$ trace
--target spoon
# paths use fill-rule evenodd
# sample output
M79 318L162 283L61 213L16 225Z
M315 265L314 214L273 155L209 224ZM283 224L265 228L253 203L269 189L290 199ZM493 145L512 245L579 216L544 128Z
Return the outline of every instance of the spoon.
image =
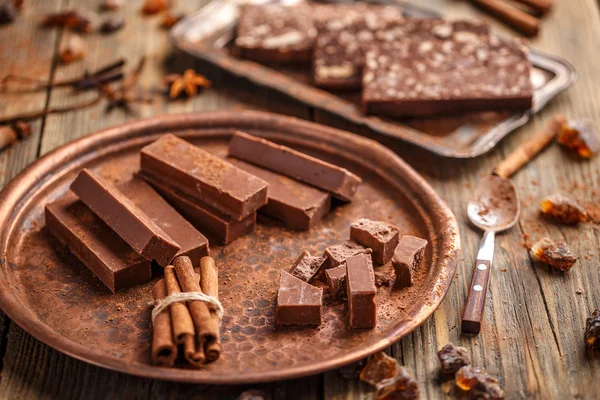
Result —
M479 334L480 330L494 252L495 233L510 229L518 220L520 213L520 204L517 189L509 178L521 167L528 162L556 137L564 122L564 118L557 116L551 120L546 129L535 134L527 141L523 143L495 168L494 173L480 182L467 206L467 216L473 224L485 232L480 243L472 279L463 314L461 328L463 333Z

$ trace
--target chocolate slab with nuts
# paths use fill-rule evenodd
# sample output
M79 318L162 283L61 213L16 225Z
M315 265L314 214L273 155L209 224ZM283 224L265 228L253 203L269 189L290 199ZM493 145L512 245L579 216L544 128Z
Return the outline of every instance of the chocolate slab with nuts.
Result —
M334 268L342 264L348 257L355 256L361 254L371 254L372 250L363 246L352 241L345 241L343 243L327 247L324 252L323 256L327 257L327 262L326 269Z
M285 271L281 271L280 276L280 283L277 297L276 320L276 325L321 325L322 303L322 289L313 286L297 278Z
M160 179L166 184L173 188L181 191L195 199L230 216L239 221L255 213L257 209L261 207L267 203L267 191L268 183L238 168L226 161L195 146L190 143L171 134L168 134L141 149L141 171Z
M396 286L401 288L405 287L412 286L413 282L413 277L416 269L420 264L423 258L424 252L428 242L424 239L408 235L404 235L400 240L399 243L394 252L392 260L392 264L394 268L396 276Z
M304 250L296 260L293 265L292 270L292 275L308 283L310 283L315 276L317 275L324 265L326 261L326 257L311 256L307 250Z
M229 144L229 155L287 176L329 192L335 197L344 201L351 201L362 180L360 177L345 169L292 149L240 131L235 132Z
M335 299L340 299L346 296L346 286L347 268L346 261L337 267L328 269L325 270L326 281L332 295Z
M495 110L526 110L532 107L533 88L530 79L531 65L528 58L528 49L524 42L517 40L503 40L489 34L479 25L465 22L439 23L423 20L405 32L405 37L380 43L367 51L363 78L363 108L366 113L395 117L416 116Z
M207 238L201 233L182 216L158 193L147 183L140 179L135 177L115 186L149 217L168 235L180 246L180 250L175 256L188 256L194 265L198 265L201 257L209 255L209 244Z
M243 57L262 62L276 62L280 63L297 62L310 62L314 40L316 36L316 30L310 15L310 8L305 4L290 5L272 4L264 4L262 5L246 5L241 8L241 13L237 30L237 36L235 43Z
M364 218L362 218L351 224L350 239L355 242L373 250L372 257L375 263L381 265L385 264L391 260L395 249L399 240L399 232L398 228L388 223L381 221L374 221Z
M376 324L376 305L375 301L376 289L372 260L370 254L358 254L360 255L350 257L346 260L347 270L347 287L346 291L348 299L349 320L351 328L373 328Z
M112 184L88 169L83 169L78 175L69 188L98 216L139 254L148 259L154 260L163 267L168 265L181 248L164 230Z
M214 237L221 244L226 244L230 243L236 239L253 231L256 225L256 213L253 214L239 221L197 200L166 185L160 180L155 178L148 174L140 173L139 176L150 184L180 213L194 226L199 230Z
M72 193L67 193L65 196L45 206L45 221L47 229L61 242L67 246L73 254L113 292L126 287L138 285L151 280L151 262L135 252L122 238L97 216L81 201L76 198Z
M269 184L268 193L268 204L259 209L259 213L283 222L289 228L301 230L308 230L319 222L329 211L331 207L331 197L328 193L282 175L230 157L228 161L240 168L262 179Z
M335 89L356 89L362 86L361 78L365 52L371 44L377 41L376 32L392 24L397 24L404 20L400 8L393 6L387 6L362 3L355 4L319 4L313 6L314 19L318 32L313 55L313 81L317 86Z

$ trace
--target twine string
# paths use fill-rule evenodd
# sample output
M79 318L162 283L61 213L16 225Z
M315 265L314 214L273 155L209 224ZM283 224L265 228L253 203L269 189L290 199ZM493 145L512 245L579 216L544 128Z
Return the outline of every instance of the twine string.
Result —
M198 301L206 302L211 312L215 312L221 322L224 314L223 307L219 300L215 297L207 295L201 292L182 292L169 295L163 298L154 302L154 307L152 311L152 320L153 324L159 314L172 304L179 302Z

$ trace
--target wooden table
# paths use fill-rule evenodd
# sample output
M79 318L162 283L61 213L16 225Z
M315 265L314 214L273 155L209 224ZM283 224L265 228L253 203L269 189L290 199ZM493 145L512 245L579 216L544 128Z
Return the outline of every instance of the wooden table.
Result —
M554 144L513 178L522 196L523 213L519 225L498 238L482 333L477 336L461 336L460 319L481 234L466 221L465 208L475 183L489 172L501 159L559 111L567 117L586 117L600 124L600 65L597 61L600 39L599 3L595 0L556 0L553 12L543 20L541 34L532 43L535 47L564 57L574 64L580 75L577 85L551 102L539 116L511 135L487 155L471 160L446 160L398 142L377 138L404 158L430 182L455 212L460 226L463 251L454 282L440 308L419 329L390 348L388 352L413 371L419 382L423 398L444 398L437 380L438 372L437 350L450 341L468 347L475 365L500 378L508 398L598 398L600 375L599 358L585 350L583 338L586 317L600 304L599 230L597 225L561 226L541 219L537 211L540 197L559 191L582 200L599 202L600 160L579 161ZM86 37L90 51L85 61L63 66L56 63L57 48L68 32L39 29L38 20L44 13L79 6L95 11L99 0L66 0L56 1L28 0L16 24L0 28L0 74L17 73L49 80L77 76L86 66L92 69L119 57L127 57L131 69L141 55L149 57L141 85L156 92L162 90L161 81L166 71L180 72L194 63L189 57L172 57L166 32L159 27L160 17L143 18L139 12L141 1L126 1L127 26L122 32L109 36L93 34ZM248 387L195 386L137 378L91 366L62 354L37 341L0 313L0 398L235 398ZM2 186L36 158L77 137L131 120L162 114L214 110L260 109L292 115L366 134L361 129L263 90L248 87L239 81L219 85L188 101L170 102L160 93L153 104L136 106L137 115L128 115L118 109L106 115L104 103L82 111L39 119L34 124L31 138L0 154L0 182ZM271 398L370 398L372 390L357 380L344 380L336 370L324 374L298 380L251 386L264 391ZM524 245L527 238L534 241L545 235L566 241L581 260L566 274L532 262ZM73 96L66 88L32 94L0 95L0 115L67 105L94 95ZM444 11L450 17L483 16L466 2L450 0L412 0ZM179 7L192 13L202 3L178 1ZM510 35L514 32L491 20L497 32Z

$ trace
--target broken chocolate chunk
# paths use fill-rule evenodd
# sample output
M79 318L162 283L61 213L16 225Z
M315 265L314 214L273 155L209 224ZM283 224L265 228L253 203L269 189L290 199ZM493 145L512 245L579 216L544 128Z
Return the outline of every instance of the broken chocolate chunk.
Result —
M582 158L590 158L599 152L600 152L600 131L593 122L586 120L574 120L563 123L562 130L558 137L558 143L574 151Z
M351 224L350 239L351 240L373 250L372 256L375 263L381 265L385 264L391 260L399 241L399 229L388 223L381 221L374 221L364 218L362 218Z
M332 268L336 267L340 265L349 257L354 256L360 254L371 254L372 250L356 243L351 241L346 241L340 244L327 247L323 255L325 257L327 257L327 263L326 268Z
M321 269L327 259L324 257L311 256L307 250L304 250L296 260L293 265L292 270L292 275L308 283L316 276Z
M550 216L559 222L565 224L575 224L579 222L584 222L588 220L588 215L585 209L575 201L567 197L557 193L555 193L541 200L540 207L542 213L546 215Z
M562 271L566 271L570 270L578 258L567 247L566 243L562 242L555 243L551 239L544 237L532 246L531 249L532 254L540 261Z
M370 254L359 254L359 255L348 257L346 260L347 270L346 274L348 306L350 325L353 328L373 328L376 324L376 305L375 301L376 289L372 262Z
M338 266L338 267L327 269L325 271L326 280L331 293L334 298L339 299L346 297L346 278L347 266L345 262Z
M395 250L392 260L392 264L395 270L396 276L396 285L399 287L405 287L412 286L413 282L413 275L423 259L424 251L428 242L424 239L408 235L403 236Z
M585 338L586 345L591 348L595 349L600 347L600 309L596 309L586 321Z
M282 270L280 277L280 284L277 298L276 317L276 325L320 325L321 321L322 303L322 289L318 288L307 283Z
M504 399L504 391L499 387L497 379L493 378L484 371L474 368L468 365L461 368L457 371L455 381L457 386L462 390L470 392L471 398L482 399L497 400Z
M442 349L438 351L438 358L440 362L442 373L447 374L454 374L461 368L466 365L470 365L471 361L470 357L466 348L457 346L451 343L449 343L442 348Z

